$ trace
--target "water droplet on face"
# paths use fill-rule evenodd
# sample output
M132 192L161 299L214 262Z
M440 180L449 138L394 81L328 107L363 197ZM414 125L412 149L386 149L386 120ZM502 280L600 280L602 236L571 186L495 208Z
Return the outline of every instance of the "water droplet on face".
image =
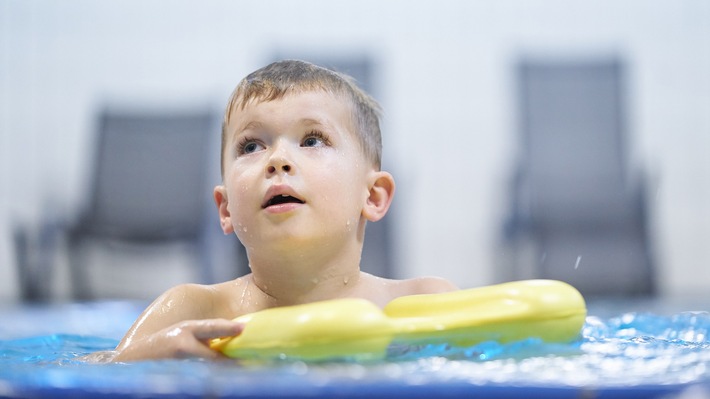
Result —
M349 282L349 277L347 276L346 275L343 279L344 286L345 284L346 286Z

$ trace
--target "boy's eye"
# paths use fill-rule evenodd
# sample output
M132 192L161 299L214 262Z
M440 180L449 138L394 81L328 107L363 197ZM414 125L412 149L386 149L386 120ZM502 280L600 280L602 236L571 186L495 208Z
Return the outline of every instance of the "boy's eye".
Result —
M322 143L322 140L319 139L314 137L310 137L306 139L305 139L303 143L303 146L308 147L315 147Z
M312 132L303 140L302 145L304 147L319 147L326 146L330 145L330 143L326 136L319 132Z
M250 139L244 139L238 146L238 155L249 154L262 150L265 147L257 141Z

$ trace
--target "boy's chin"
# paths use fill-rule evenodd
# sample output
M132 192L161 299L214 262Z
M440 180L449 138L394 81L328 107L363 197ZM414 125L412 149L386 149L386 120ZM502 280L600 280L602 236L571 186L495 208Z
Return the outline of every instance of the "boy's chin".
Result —
M350 246L346 237L335 234L310 236L300 235L285 235L261 240L258 242L250 242L246 244L247 248L252 248L252 253L258 248L259 253L268 256L280 256L296 260L306 258L316 258L326 256L330 253L342 253L347 252L346 248Z

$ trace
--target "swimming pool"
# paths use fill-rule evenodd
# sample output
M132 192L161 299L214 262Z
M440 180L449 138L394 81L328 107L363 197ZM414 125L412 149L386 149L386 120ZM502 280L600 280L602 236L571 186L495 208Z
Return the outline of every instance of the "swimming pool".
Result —
M345 362L311 363L284 361L255 364L185 360L160 361L131 364L86 365L76 360L78 355L112 348L146 304L127 302L99 302L95 303L0 308L0 397L183 397L288 398L321 397L441 398L454 397L555 398L605 397L612 398L710 398L710 315L702 305L683 308L701 311L663 313L669 309L609 302L592 305L582 335L577 341L566 344L543 344L533 339L506 345L487 343L464 349L455 349L438 346L410 348L391 347L386 361L359 364ZM638 309L654 309L654 313L642 312Z

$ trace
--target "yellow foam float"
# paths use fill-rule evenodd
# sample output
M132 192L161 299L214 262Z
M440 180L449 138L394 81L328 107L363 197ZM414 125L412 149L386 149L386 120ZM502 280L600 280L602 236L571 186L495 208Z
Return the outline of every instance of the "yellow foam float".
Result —
M546 342L569 342L579 335L586 316L585 300L575 288L563 282L551 280L526 280L445 293L404 296L392 301L383 309L364 299L338 299L300 305L268 309L235 318L246 326L239 336L214 339L209 346L232 358L257 359L289 358L308 360L322 360L336 358L363 360L383 358L390 344L432 344L443 343L464 347L487 341L510 342L531 338L538 338Z

